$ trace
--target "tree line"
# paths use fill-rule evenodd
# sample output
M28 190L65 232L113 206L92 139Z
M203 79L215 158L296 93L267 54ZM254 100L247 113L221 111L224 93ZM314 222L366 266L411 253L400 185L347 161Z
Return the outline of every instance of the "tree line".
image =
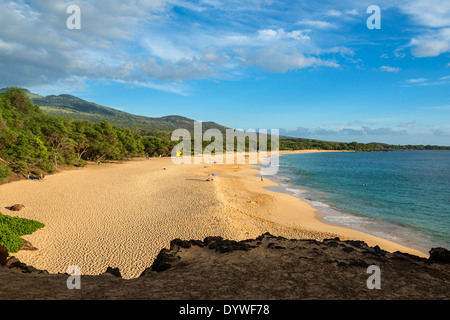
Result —
M75 120L71 118L49 115L42 112L38 106L32 103L23 89L19 88L9 88L5 91L0 93L0 182L13 173L21 174L26 177L30 175L38 176L57 171L59 166L84 166L87 161L121 160L145 156L169 156L173 148L180 141L170 141L170 132L150 131L138 134L138 130L132 130L112 125L106 120L96 123L86 120ZM292 150L311 149L334 150L373 151L406 150L433 150L442 149L449 150L450 147L415 145L400 146L377 143L371 143L367 144L354 142L348 143L334 142L288 137L280 137L279 144L279 150ZM210 142L203 141L202 145L204 149ZM271 141L270 136L267 141L269 151ZM249 146L244 146L247 151Z
M424 145L393 145L381 143L363 143L353 142L349 143L341 142L334 142L299 138L285 137L280 137L280 150L299 150L308 149L331 150L338 150L359 151L363 152L378 151L410 150L450 150L450 146Z
M106 121L95 123L84 120L76 120L44 114L37 105L33 104L23 90L19 88L11 88L0 94L0 181L9 176L13 172L26 176L33 175L37 176L47 173L52 173L58 170L58 166L84 166L87 161L120 160L144 156L170 155L171 149L175 143L163 138L150 136L144 137L126 128L122 128L112 125Z

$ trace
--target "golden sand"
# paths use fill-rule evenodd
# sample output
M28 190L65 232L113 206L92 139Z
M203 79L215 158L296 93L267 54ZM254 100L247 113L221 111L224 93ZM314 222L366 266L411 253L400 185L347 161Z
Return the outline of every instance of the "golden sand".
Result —
M25 237L38 251L21 251L13 255L25 263L52 273L64 273L69 265L77 265L83 274L99 274L104 272L108 266L119 268L124 278L134 278L151 265L158 252L174 238L188 239L202 239L207 236L221 236L228 239L241 240L258 236L266 232L289 238L312 238L317 240L338 236L342 239L362 240L372 246L377 245L388 251L398 250L425 257L424 253L403 246L356 230L325 224L316 218L317 211L308 204L291 195L264 189L277 184L265 178L263 182L256 175L260 172L250 165L208 164L174 165L170 158L152 158L148 160L138 159L118 164L89 165L85 168L65 171L46 177L44 181L23 180L0 186L0 208L3 213L37 220L45 224L45 228ZM25 210L12 212L4 208L17 203L25 205ZM219 175L212 181L205 181L213 173Z

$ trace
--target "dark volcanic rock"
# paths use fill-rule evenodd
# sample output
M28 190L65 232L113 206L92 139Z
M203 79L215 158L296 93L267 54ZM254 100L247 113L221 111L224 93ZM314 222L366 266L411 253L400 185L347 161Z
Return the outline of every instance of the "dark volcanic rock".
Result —
M173 262L174 262L180 259L179 258L176 254L177 253L166 249L162 249L159 254L158 254L151 267L150 268L151 271L156 272L161 272L166 270L170 268ZM144 273L146 272L145 270Z
M435 261L441 262L450 263L450 251L444 248L439 247L437 248L433 248L429 251L430 255L430 260Z
M222 253L237 251L246 251L251 250L252 246L248 244L248 241L239 241L239 242L232 240L224 240L221 238L214 241L210 240L209 242L208 249L214 249L219 252Z
M14 262L10 264L9 264L8 268L13 271L17 272L35 274L47 274L49 273L45 270L40 270L32 266L29 266L24 263L23 263L18 260Z
M191 243L189 241L185 241L177 238L177 239L172 240L170 243L170 248L172 249L176 246L178 246L182 248L189 248L191 247Z
M114 276L115 277L120 278L122 277L120 272L119 268L116 268L108 267L104 274L109 275L109 274Z
M214 242L221 241L224 239L221 237L206 237L203 242L204 242L204 245L207 246L211 243Z
M109 276L81 276L82 290L67 290L65 275L46 274L17 261L13 262L10 267L0 267L0 283L7 284L0 286L0 299L146 299L207 300L216 299L225 300L240 299L244 300L331 299L396 299L449 299L450 285L450 266L448 262L448 250L440 248L432 249L430 258L426 259L399 252L391 253L377 247L371 247L361 241L342 241L338 239L328 239L323 241L287 239L265 233L257 238L243 241L226 240L220 237L206 237L204 241L175 239L170 244L170 249L162 249L151 266L144 271L139 278L126 280ZM367 284L370 266L377 266L381 272L381 289L368 289ZM120 274L117 269L108 268L108 274Z

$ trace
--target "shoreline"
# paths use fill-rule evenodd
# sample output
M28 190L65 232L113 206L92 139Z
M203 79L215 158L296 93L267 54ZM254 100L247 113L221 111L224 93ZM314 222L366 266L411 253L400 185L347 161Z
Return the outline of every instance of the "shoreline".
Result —
M310 188L305 186L292 184L283 180L285 179L291 180L282 174L278 173L272 177L278 185L275 191L289 194L301 200L310 204L318 211L317 218L327 224L357 230L398 244L422 252L425 256L429 255L429 250L434 247L443 246L438 244L433 244L425 239L426 235L418 233L415 229L403 226L390 222L382 220L376 220L362 214L346 212L337 208L331 203L326 203L319 199L309 199L304 194L319 192L323 192L319 189ZM361 220L355 223L346 223L339 221L336 217L340 218L342 217ZM393 232L388 230L400 229ZM304 152L291 152L294 153L306 153ZM414 241L419 239L422 241Z
M406 246L387 239L382 238L359 230L344 226L335 225L321 220L320 216L322 212L306 202L291 194L267 189L271 187L280 187L280 185L269 178L264 178L264 187L260 183L257 172L254 169L252 175L255 181L247 182L252 190L264 193L274 197L277 202L276 208L272 217L273 221L281 225L292 226L301 226L302 229L313 231L334 234L341 238L341 240L361 240L365 242L370 246L379 246L383 249L390 252L400 251L423 257L429 257L427 253ZM297 211L302 213L298 215L291 213ZM291 212L290 214L285 211ZM257 166L252 167L257 168Z
M327 238L339 237L343 240L362 240L370 246L378 245L387 252L400 251L427 258L424 253L369 234L324 223L317 218L317 210L295 196L265 189L276 184L269 180L260 181L254 165L217 164L175 165L170 158L135 159L118 164L112 163L93 165L46 176L44 181L20 180L0 186L2 194L0 206L4 208L15 203L25 204L25 209L18 212L0 211L6 214L37 220L45 224L45 228L23 238L37 247L37 251L22 251L12 254L26 264L55 273L64 273L69 265L80 265L83 274L101 274L108 266L119 267L125 279L135 278L153 261L160 249L167 247L172 239L201 239L211 235L230 239L243 240L256 237L266 232L288 238L323 240ZM207 174L217 174L211 182L206 182Z
M283 186L281 182L277 181L281 176L277 176L276 179L266 177L264 178L272 181L278 185L271 187L267 187L272 191L291 195L297 198L301 201L310 204L316 211L316 219L328 225L346 228L358 231L395 243L420 252L423 254L423 257L429 257L428 251L432 248L418 245L409 245L406 239L399 238L399 240L389 239L389 234L376 235L376 230L369 229L370 227L365 229L357 226L350 226L327 219L327 217L334 217L343 215L347 217L355 217L365 219L371 223L377 224L369 218L361 215L353 214L341 211L340 210L318 200L311 201L307 199L295 194L295 191L291 191L290 188L295 188L295 186ZM385 222L387 226L389 224ZM319 202L320 204L314 203Z

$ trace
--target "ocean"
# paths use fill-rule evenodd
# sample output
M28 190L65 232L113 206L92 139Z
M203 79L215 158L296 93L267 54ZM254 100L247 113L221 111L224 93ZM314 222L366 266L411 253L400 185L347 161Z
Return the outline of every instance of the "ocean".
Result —
M309 203L321 212L320 219L328 223L354 228L419 250L427 253L433 247L444 247L450 250L450 151L393 151L389 152L344 152L287 154L281 155L278 174L270 178L281 185L275 190L289 193Z

